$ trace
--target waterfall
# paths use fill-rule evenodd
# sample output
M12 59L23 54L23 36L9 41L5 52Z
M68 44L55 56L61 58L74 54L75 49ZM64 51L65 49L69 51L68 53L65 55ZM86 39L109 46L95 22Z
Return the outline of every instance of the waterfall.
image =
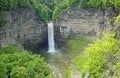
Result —
M56 52L55 47L54 34L54 27L52 22L50 21L48 24L48 52Z

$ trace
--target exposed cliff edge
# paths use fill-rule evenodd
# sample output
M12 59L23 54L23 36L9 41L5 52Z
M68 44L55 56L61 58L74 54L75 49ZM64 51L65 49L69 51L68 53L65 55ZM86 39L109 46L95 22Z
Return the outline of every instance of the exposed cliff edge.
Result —
M0 47L5 47L12 44L17 44L15 43L21 42L25 44L29 44L33 42L35 42L32 44L39 44L45 41L46 38L47 40L46 36L47 38L47 26L44 22L40 21L39 17L37 16L36 15L35 10L31 8L18 8L20 9L16 9L11 11L5 11L4 13L6 18L6 22L5 26L1 27L0 30Z

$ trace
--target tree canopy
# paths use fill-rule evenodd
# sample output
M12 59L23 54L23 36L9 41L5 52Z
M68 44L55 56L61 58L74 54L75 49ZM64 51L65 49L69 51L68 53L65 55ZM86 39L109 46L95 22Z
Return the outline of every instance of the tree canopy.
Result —
M0 49L0 54L1 52L0 57L0 78L53 78L52 71L48 65L45 61L45 59L39 55L30 53L31 52L24 51L22 52L18 51L18 49L13 46L8 46L10 47Z
M99 9L103 10L108 9L118 11L120 8L120 0L0 0L0 10L9 10L14 9L20 7L18 8L23 7L23 8L28 7L34 7L36 10L36 12L41 19L42 20L46 22L50 21L51 20L55 20L57 18L67 10L70 8L75 7L79 7L87 9ZM2 21L4 20L0 20L0 22ZM2 19L1 16L0 19Z
M88 45L90 46L89 48L85 48L85 52L81 54L72 60L73 64L74 62L77 68L82 74L83 76L86 73L90 73L90 78L105 78L112 77L116 78L120 77L119 73L115 73L115 71L120 71L120 59L119 57L120 51L119 47L120 41L115 39L115 37L114 39L115 34L104 34L104 37L102 39L98 40L92 44Z

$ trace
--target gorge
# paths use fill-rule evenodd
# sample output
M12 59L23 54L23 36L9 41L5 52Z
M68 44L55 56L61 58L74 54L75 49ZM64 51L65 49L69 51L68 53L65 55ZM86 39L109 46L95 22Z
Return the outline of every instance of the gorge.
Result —
M55 35L54 33L56 42L58 43L62 43L58 41L64 41L69 38L75 36L84 35L82 36L96 37L101 35L102 31L106 30L107 32L111 32L114 28L114 24L111 24L109 20L110 20L118 14L108 11L104 11L106 12L100 11L91 11L78 8L74 8L69 10L65 13L59 18L55 21L54 20L55 28L54 27ZM19 40L21 42L25 42L27 41L31 43L35 42L34 43L36 46L38 43L47 42L44 40L48 40L47 37L47 24L39 20L39 18L35 15L35 11L33 9L27 8L26 9L22 8L21 9L17 9L12 11L5 12L5 17L6 15L7 22L5 26L0 28L0 45L1 47L5 47L12 44L16 44ZM43 34L44 32L44 36Z
M120 17L119 12L120 4L118 0L113 0L114 2L110 0L101 0L103 1L95 0L97 1L91 0L2 0L0 3L0 78L119 78L120 76L120 37Z

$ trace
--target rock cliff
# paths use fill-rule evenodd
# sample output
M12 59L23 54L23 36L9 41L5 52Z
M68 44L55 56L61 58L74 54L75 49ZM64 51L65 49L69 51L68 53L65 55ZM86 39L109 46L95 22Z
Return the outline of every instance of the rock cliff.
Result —
M34 42L33 46L35 44L39 44L45 41L46 38L47 40L46 36L47 38L47 26L44 22L40 21L40 20L36 14L34 10L35 9L29 8L20 8L18 9L17 9L9 11L4 12L5 14L6 19L5 17L7 24L6 22L5 26L1 27L0 30L0 47L5 47L9 45L19 43L17 42L22 42L24 44L32 44L32 42Z
M110 22L112 18L116 16L117 14L110 11L101 11L95 10L97 11L88 10L77 8L73 8L69 10L62 15L55 21L54 20L55 30L55 40L56 40L58 44L62 42L60 41L64 41L70 38L75 37L88 36L88 37L93 39L100 36L103 31L111 32L113 29L115 25L114 24ZM38 46L42 45L42 43L46 42L47 45L47 26L45 22L40 21L39 17L37 17L35 12L34 9L30 8L20 8L18 9L13 10L6 12L5 11L5 15L7 23L2 27L0 29L0 47L5 47L11 44L15 44L19 42L23 43L24 44L26 48L35 48L32 46L40 45Z
M92 37L96 36L100 36L103 31L110 32L111 32L114 26L115 25L110 22L112 18L116 16L117 14L110 11L100 11L96 10L98 11L87 10L78 8L74 8L69 10L61 16L60 17L60 18L55 21L56 31L60 31L57 33L56 34L57 37L66 38L70 37L70 35L75 36L82 35L91 37L92 35Z

